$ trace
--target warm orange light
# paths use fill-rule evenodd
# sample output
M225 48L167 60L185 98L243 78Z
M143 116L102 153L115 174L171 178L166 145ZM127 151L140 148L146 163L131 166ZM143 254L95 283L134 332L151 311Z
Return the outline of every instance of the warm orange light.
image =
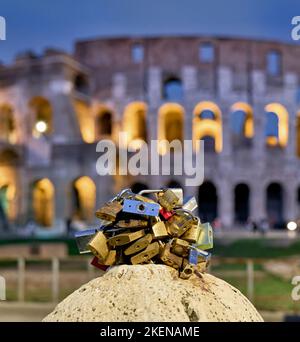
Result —
M206 136L209 136L215 139L215 152L220 153L223 147L222 128L222 122L221 111L215 103L207 101L204 101L197 104L194 110L193 129L193 137L194 149L198 148L196 142ZM202 119L200 116L202 112L207 110L212 111L216 119Z
M288 113L285 107L282 105L278 103L269 103L265 108L265 112L268 113L273 113L277 115L278 119L278 137L277 141L275 145L281 145L279 146L284 147L287 145L288 141ZM270 146L274 146L274 140L272 139L268 139L271 137L267 137L266 141Z

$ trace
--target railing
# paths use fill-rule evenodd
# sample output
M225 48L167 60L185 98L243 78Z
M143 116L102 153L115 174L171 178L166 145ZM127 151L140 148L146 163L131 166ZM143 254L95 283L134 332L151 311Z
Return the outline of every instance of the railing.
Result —
M87 281L92 279L96 276L100 276L102 273L90 265L91 260L90 256L73 256L75 257L61 258L54 257L50 259L44 258L26 258L22 257L7 259L0 259L0 275L3 275L9 268L10 274L14 276L15 284L14 300L21 302L28 301L29 296L26 296L27 287L30 281L34 281L30 277L30 267L38 267L35 271L35 281L38 286L37 290L40 290L45 284L44 292L46 289L48 296L48 302L56 303L68 294L76 289ZM225 275L227 271L221 268L229 264L229 273L233 274L234 272L243 277L243 285L246 279L244 292L250 301L254 302L255 296L256 275L260 272L254 267L260 267L265 263L269 261L281 261L284 259L272 259L228 258L218 257L216 256L212 258L212 263L209 268L209 272L227 280ZM68 292L62 285L61 278L68 276L74 272L72 276L77 281L64 280L64 285L68 285ZM44 277L47 281L41 285L41 281ZM289 292L284 295L290 297ZM230 269L233 266L238 269ZM298 308L298 302L295 307ZM80 274L80 279L77 278ZM7 290L10 288L7 285Z

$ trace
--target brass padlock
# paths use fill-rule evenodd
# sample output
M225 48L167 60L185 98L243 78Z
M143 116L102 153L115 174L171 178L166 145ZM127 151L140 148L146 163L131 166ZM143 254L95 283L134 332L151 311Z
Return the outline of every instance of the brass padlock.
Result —
M169 234L175 237L179 237L183 235L189 228L191 228L195 218L191 213L184 210L176 210L176 213L168 220L166 224L167 228Z
M159 254L160 247L159 246L158 242L153 242L155 243L150 244L145 250L137 254L130 259L132 264L138 264L149 263L153 257Z
M116 250L110 250L108 255L104 262L104 265L107 266L111 266L115 264L116 262L117 253Z
M124 253L125 255L129 255L134 254L144 249L150 244L152 240L152 235L150 234L148 234L141 238L136 241L126 249L125 249Z
M159 204L163 207L168 211L169 211L173 210L178 203L179 201L179 199L171 189L167 189L160 193L158 195L158 200Z
M117 201L112 201L114 202L108 202L104 204L104 206L97 210L95 214L97 218L98 218L103 220L112 222L116 220L116 217L118 213L120 213L123 207L121 203Z
M197 216L192 224L191 228L188 229L181 237L181 239L185 240L191 243L196 243L198 240L201 229L201 225L200 220Z
M107 244L107 240L103 232L101 231L99 231L91 240L87 245L91 252L102 262L106 259L109 253L109 250Z
M176 269L178 269L182 266L183 258L171 253L170 248L171 247L169 243L165 245L165 247L160 255L160 259L164 262L163 263Z
M168 235L168 234L165 223L162 221L161 221L159 217L156 217L157 222L153 224L152 229L153 234L155 239L161 239L169 236Z
M129 219L127 220L121 220L117 222L116 226L120 228L129 229L143 228L148 226L148 221L146 220Z
M190 245L189 242L186 241L178 238L176 238L172 240L171 245L171 252L175 254L183 257L187 257L189 254L189 249Z
M199 249L205 250L213 248L213 230L210 224L209 223L205 223L200 225L200 233L196 243L196 247L201 248Z
M183 262L183 267L181 271L180 272L180 278L185 279L189 279L192 275L194 272L194 266L190 264L189 263L185 258Z
M112 247L121 246L127 244L136 240L144 236L145 234L144 230L140 230L135 232L129 233L125 233L119 234L108 239L108 244Z

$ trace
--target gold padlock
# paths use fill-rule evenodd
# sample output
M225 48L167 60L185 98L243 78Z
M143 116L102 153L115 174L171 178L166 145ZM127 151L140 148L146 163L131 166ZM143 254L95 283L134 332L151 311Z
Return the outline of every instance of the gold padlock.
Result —
M170 211L178 204L179 200L179 199L171 189L167 189L162 192L158 194L158 201L160 205L168 211Z
M209 223L205 223L200 225L200 233L196 243L196 247L201 248L199 249L205 250L213 248L213 231L211 226Z
M185 240L191 243L196 243L198 240L201 229L200 224L201 226L200 219L198 218L196 218L193 223L191 227L181 236L181 239Z
M97 218L107 221L108 221L112 222L116 220L116 217L119 212L121 212L121 211L123 207L121 203L117 201L112 201L114 202L108 202L104 204L101 208L97 210L95 214Z
M184 210L176 210L176 212L167 222L167 229L169 234L175 237L179 237L183 235L189 228L191 228L195 218L191 213L187 212Z
M148 226L148 221L146 220L128 219L130 220L121 220L117 222L116 226L120 228L129 229L143 228Z
M163 263L176 269L178 269L182 266L183 258L171 253L170 248L171 247L169 243L165 245L165 247L160 255L160 259L164 262Z
M117 253L116 250L110 250L108 255L104 262L104 265L107 266L111 266L115 264L116 262Z
M121 246L127 244L136 240L144 236L145 234L144 230L140 230L135 232L129 233L125 233L119 234L108 239L108 244L112 247Z
M149 263L153 257L159 254L160 247L159 246L158 242L153 242L155 243L150 244L145 250L137 254L130 259L132 264L134 265L137 264Z
M126 249L125 249L124 253L125 255L129 255L134 254L144 249L150 244L152 240L152 235L150 234L148 234L141 238L136 241Z
M171 252L175 254L183 257L187 257L189 254L189 246L190 246L189 242L186 241L178 238L176 238L172 240L171 245Z
M152 231L155 239L161 239L169 236L168 235L168 234L165 223L162 221L161 221L159 217L156 217L157 222L152 225Z
M101 262L105 260L107 257L109 253L109 250L107 244L107 240L103 232L101 231L99 231L91 240L87 245L90 250Z
M189 279L192 275L194 271L194 266L188 263L188 262L185 258L183 262L183 267L181 271L180 272L180 278L185 279Z

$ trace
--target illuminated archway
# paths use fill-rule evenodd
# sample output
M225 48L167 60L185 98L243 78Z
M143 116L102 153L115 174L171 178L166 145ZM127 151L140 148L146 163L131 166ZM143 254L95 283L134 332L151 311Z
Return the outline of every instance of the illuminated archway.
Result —
M83 221L87 221L88 222L93 220L94 214L96 198L96 187L94 181L90 178L86 176L82 176L73 182L73 218L79 219Z
M265 112L267 113L266 132L266 141L267 145L272 146L276 146L285 147L288 142L288 113L284 106L278 103L269 103L265 108Z
M128 142L133 146L138 148L140 146L145 142L147 142L147 130L146 119L147 107L145 103L141 102L133 102L128 105L125 109L123 119L123 131L128 134Z
M19 184L19 178L18 165L20 161L20 157L14 149L10 148L9 149L0 150L0 185L1 199L2 213L2 217L6 216L5 217L8 221L12 221L16 219L19 210L19 206L17 202L20 187Z
M112 135L113 127L113 114L111 110L109 108L105 107L100 107L96 115L96 137L99 138L107 136L107 137Z
M165 141L166 143L162 142L159 146L159 153L162 155L168 151L167 147L167 142L171 143L172 141L177 140L183 143L184 135L184 119L185 113L183 107L178 104L174 103L167 103L160 107L158 115L158 141Z
M34 97L29 103L29 107L32 114L33 122L32 132L34 136L47 135L51 134L53 131L53 114L52 107L49 101L46 99L42 97Z
M44 178L34 183L33 190L33 208L35 221L40 225L46 227L50 227L53 225L55 212L54 205L54 198L55 192L54 187L51 181L47 178Z
M3 141L14 144L17 140L16 127L13 110L11 106L7 104L4 104L0 106L0 141Z
M232 124L236 125L232 125L233 131L247 138L253 138L254 134L254 128L253 111L251 106L246 103L240 102L236 102L238 103L233 104L231 108L232 116Z
M193 130L193 135L194 147L196 147L196 142L207 136L213 138L215 142L215 151L219 154L222 150L223 145L222 132L222 119L221 112L219 108L215 103L207 101L199 102L194 109ZM214 115L208 117L208 116L202 114L210 112Z
M76 113L79 126L82 138L86 143L93 143L95 140L95 127L94 118L93 118L89 104L83 101L77 99L73 101L74 108Z

